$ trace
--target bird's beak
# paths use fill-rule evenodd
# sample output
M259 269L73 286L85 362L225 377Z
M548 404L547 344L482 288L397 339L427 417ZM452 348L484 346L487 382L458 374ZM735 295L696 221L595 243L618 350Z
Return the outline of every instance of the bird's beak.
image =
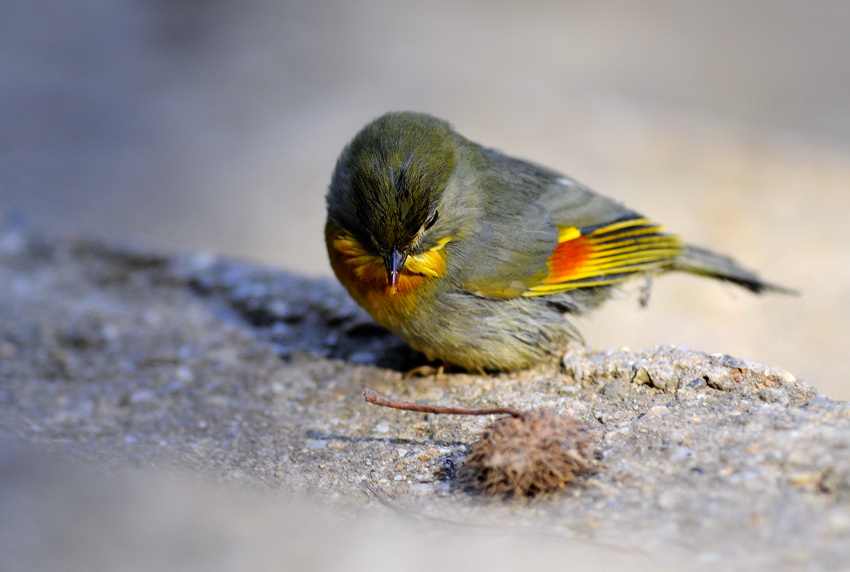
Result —
M395 245L394 246L390 254L383 257L388 279L388 285L390 288L392 294L395 294L398 285L400 273L404 266L407 256L407 254L400 253Z

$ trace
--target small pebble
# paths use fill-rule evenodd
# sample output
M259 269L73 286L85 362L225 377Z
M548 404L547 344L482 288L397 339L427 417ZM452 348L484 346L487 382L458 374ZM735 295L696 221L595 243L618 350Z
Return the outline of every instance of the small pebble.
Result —
M665 416L671 413L670 412L669 408L665 406L654 406L649 409L647 416Z
M354 353L349 356L348 361L354 364L363 365L367 365L375 363L376 359L377 359L375 354L371 352L363 351L359 351Z
M140 390L133 393L130 398L130 403L134 404L150 402L154 400L156 396L153 390Z
M194 381L194 375L191 369L185 366L180 366L175 371L175 377L180 381L187 383Z

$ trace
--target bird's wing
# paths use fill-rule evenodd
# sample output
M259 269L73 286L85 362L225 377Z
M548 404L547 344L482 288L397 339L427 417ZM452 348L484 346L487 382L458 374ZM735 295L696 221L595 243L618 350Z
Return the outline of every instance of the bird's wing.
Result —
M577 288L603 286L622 282L638 274L668 267L676 256L682 253L684 245L678 237L662 233L659 225L640 217L634 217L587 227L559 226L559 243L546 261L548 271L542 279L529 283L529 288L522 296L541 296L559 293Z
M562 293L578 288L603 286L622 282L638 274L669 267L675 257L683 252L685 245L678 237L661 232L661 227L635 212L565 177L541 167L517 160L511 160L511 173L519 171L525 182L521 197L517 197L508 184L502 191L507 203L501 210L524 212L522 217L490 217L490 234L497 236L513 236L514 240L493 245L498 252L489 256L500 263L485 265L488 274L475 277L469 284L474 292L484 296L505 298L543 296ZM527 182L532 180L540 183L536 191L529 191ZM511 182L505 175L502 180L506 185ZM485 240L479 247L488 248Z

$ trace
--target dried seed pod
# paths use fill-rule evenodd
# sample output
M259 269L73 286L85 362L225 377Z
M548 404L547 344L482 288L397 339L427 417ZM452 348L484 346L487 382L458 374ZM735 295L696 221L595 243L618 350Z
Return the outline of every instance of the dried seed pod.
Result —
M467 487L491 495L525 497L561 489L578 476L595 470L594 454L590 436L581 424L571 417L562 415L551 409L538 409L498 419L486 427L479 441L475 443L466 460L461 480Z
M378 405L403 410L438 414L475 415L508 414L486 427L479 441L475 443L460 474L459 484L486 494L523 497L559 490L580 475L593 472L596 467L592 440L583 425L571 417L560 415L552 409L541 409L525 412L507 407L476 409L421 405L385 397L367 388L364 392L365 401Z

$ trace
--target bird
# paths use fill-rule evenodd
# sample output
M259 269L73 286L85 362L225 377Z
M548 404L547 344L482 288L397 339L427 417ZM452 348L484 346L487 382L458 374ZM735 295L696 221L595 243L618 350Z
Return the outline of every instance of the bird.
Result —
M637 212L552 169L507 155L464 138L447 122L427 113L390 111L369 123L346 145L336 163L326 197L325 240L332 270L349 293L375 320L432 361L477 372L522 370L559 355L571 340L584 341L569 317L582 315L604 303L624 281L677 270L729 282L757 293L794 291L766 282L731 258L689 244Z

